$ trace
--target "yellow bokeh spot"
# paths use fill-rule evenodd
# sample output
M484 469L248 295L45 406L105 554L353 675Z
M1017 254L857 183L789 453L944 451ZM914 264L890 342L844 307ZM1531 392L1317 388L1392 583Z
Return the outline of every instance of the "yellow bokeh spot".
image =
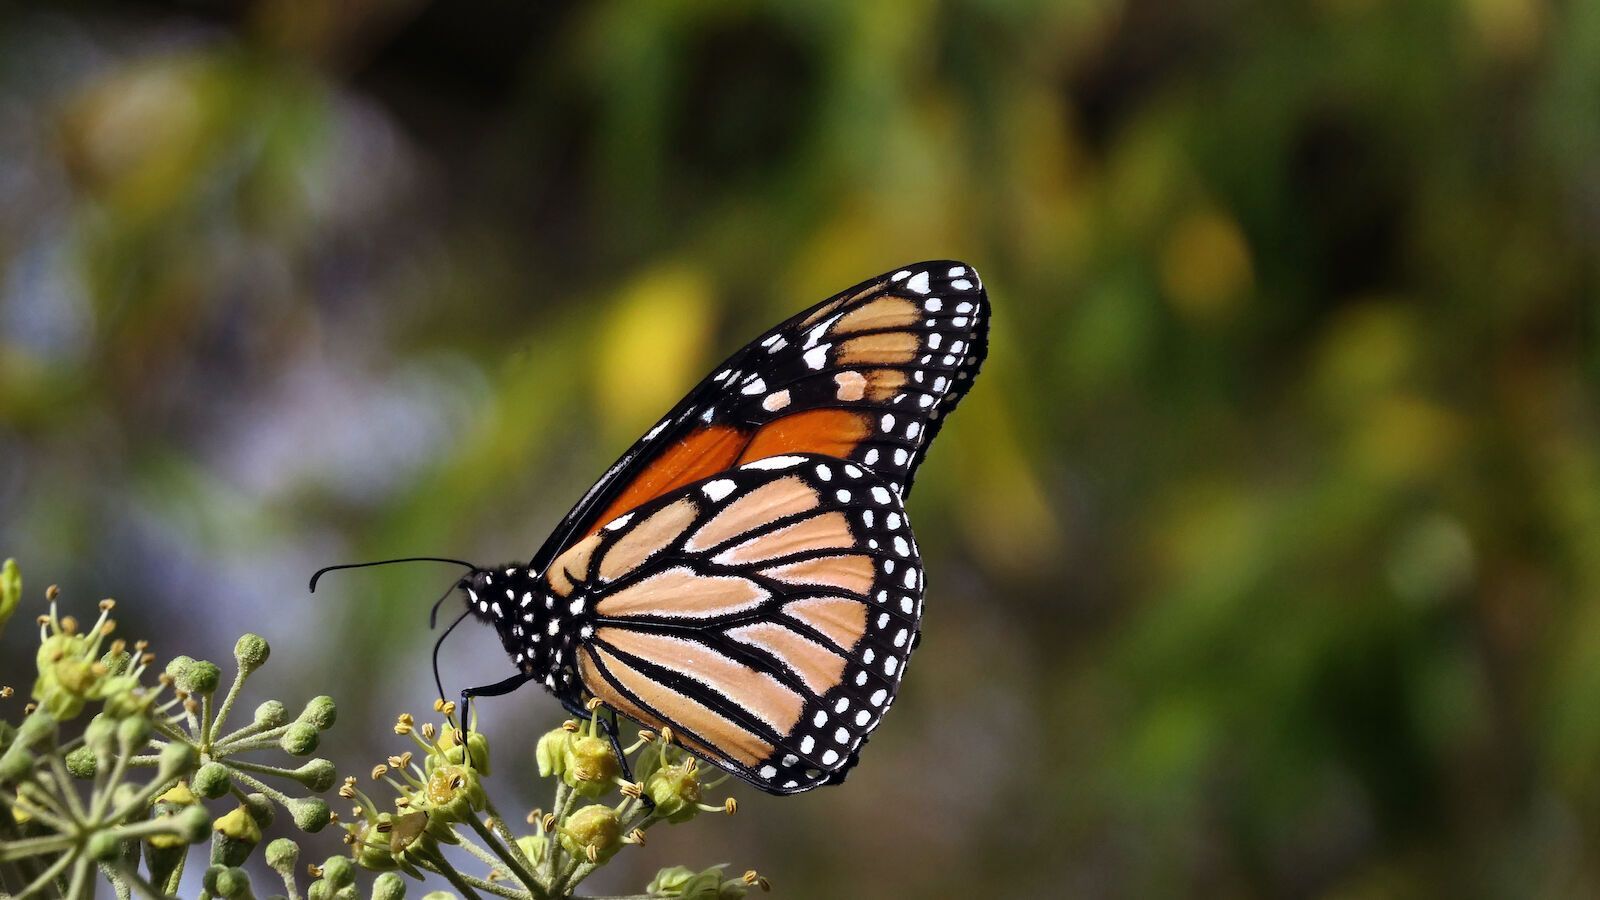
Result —
M1448 464L1462 436L1461 422L1453 413L1422 398L1411 395L1398 394L1373 403L1352 433L1349 450L1357 467L1384 482L1402 483L1419 481L1440 473L1441 468Z
M703 373L712 317L712 298L708 280L698 271L678 266L667 266L649 271L627 284L607 311L596 336L596 395L599 419L609 438L628 442L670 409Z
M1253 274L1250 252L1246 239L1235 221L1216 212L1200 212L1181 219L1169 236L1160 253L1160 278L1165 295L1179 314L1188 319L1201 322L1211 322L1224 319L1236 312L1252 286Z

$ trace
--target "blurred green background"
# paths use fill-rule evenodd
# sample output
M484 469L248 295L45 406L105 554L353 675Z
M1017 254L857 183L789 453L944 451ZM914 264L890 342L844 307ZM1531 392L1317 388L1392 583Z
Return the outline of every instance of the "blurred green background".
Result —
M930 454L910 505L930 571L924 640L899 703L845 786L784 800L741 789L741 817L657 833L594 887L637 890L660 864L758 867L786 897L1594 896L1600 886L1600 3L1541 0L946 0L942 2L191 2L12 4L0 10L0 553L22 560L31 595L52 580L81 608L110 593L124 601L124 634L153 636L157 650L224 658L243 629L272 639L278 695L338 694L340 766L358 772L394 749L387 722L431 698L426 607L454 576L424 565L341 575L308 596L304 578L320 564L415 553L525 560L594 477L712 364L773 322L863 278L913 260L954 256L980 269L996 309L989 366ZM485 704L506 805L545 803L516 779L536 736L562 714L532 688ZM493 636L478 628L445 652L454 687L508 674ZM32 637L17 627L4 636L0 681L24 684Z

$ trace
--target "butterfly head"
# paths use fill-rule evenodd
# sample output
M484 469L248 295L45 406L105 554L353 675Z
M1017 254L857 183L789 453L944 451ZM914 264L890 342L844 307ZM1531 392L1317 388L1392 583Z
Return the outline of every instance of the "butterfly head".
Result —
M551 594L532 570L520 565L508 565L490 569L475 569L459 582L468 612L476 619L494 627L508 655L519 670L558 692L574 684L574 642L578 628L567 602Z

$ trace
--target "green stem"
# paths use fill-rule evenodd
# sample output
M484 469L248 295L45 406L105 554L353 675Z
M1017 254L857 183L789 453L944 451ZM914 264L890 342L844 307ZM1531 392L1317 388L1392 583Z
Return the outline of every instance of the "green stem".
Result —
M256 790L264 794L280 805L287 807L291 799L285 794L245 772L236 769L232 772L234 778L247 784ZM240 761L230 760L230 766L235 766Z
M259 774L264 775L288 778L292 780L297 774L295 770L230 757L227 764L232 768L245 770Z
M492 831L476 816L469 816L468 821L494 855L499 858L500 862L523 886L525 890L535 897L541 900L545 897L544 887L536 878L520 858L520 853L513 855Z
M58 754L52 753L46 755L56 787L56 792L64 801L70 816L76 821L83 821L87 813L73 785L72 780L64 762Z
M547 850L545 862L546 877L545 882L552 892L557 891L556 877L561 868L559 857L564 853L558 836L561 824L569 813L568 807L575 792L570 790L563 781L558 780L552 810L555 826L547 836Z
M10 862L47 853L61 852L73 847L75 840L71 834L51 834L7 842L0 846L0 862Z
M264 722L257 722L253 722L225 735L213 739L213 747L217 748L232 744L276 728L286 728L286 725L272 726Z
M279 740L293 723L289 723L243 739L219 741L213 744L212 751L213 757L230 756L234 754L256 750L270 749L277 746Z
M205 746L209 741L209 736L212 732L212 714L213 710L211 695L203 695L201 699L201 708L199 726L197 734L198 742Z
M25 900L35 895L53 882L73 861L73 854L63 853L32 882L16 895L16 900Z
M241 668L237 672L231 685L208 728L206 737L208 741L213 740L223 727L242 689L246 676L245 670Z
M466 900L483 900L464 879L463 875L455 870L440 854L435 853L432 857L426 858L422 861L425 867L446 878L457 890L461 892Z
M93 885L92 874L94 868L91 861L86 855L78 854L74 861L71 881L65 895L68 900L92 900Z
M98 822L111 804L113 795L117 787L125 775L130 755L117 753L110 774L104 785L99 788L92 799L92 814ZM97 772L104 771L104 766L97 766Z

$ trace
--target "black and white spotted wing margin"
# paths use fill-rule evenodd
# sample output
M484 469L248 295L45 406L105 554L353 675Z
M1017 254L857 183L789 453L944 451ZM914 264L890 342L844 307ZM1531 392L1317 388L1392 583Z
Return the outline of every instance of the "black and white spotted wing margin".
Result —
M841 779L893 700L920 624L924 582L920 559L899 495L867 467L818 454L768 457L685 486L641 506L557 557L547 572L548 590L575 613L577 672L584 690L647 727L669 726L688 749L768 792L788 795Z

